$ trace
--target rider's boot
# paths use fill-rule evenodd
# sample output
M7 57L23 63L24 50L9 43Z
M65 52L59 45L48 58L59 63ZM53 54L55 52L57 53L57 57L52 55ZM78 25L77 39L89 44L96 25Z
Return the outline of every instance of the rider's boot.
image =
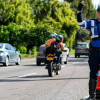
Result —
M61 64L59 62L57 65L59 70L61 70Z
M95 100L95 93L97 81L94 79L90 79L89 82L89 96L82 99L80 100Z

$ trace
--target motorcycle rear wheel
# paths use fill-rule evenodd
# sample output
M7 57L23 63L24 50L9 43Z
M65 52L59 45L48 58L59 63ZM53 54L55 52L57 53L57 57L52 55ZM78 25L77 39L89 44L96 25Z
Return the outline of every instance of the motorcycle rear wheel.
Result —
M49 77L53 77L54 75L54 70L52 64L54 62L49 62L48 65L48 71Z

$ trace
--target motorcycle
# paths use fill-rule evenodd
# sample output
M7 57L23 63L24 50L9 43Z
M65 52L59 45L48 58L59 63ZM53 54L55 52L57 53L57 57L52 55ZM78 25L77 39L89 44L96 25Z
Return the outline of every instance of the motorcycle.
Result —
M58 58L55 53L53 54L48 54L46 58L47 63L46 66L48 70L48 73L49 77L53 77L55 74L58 75L59 75L59 69L60 71L59 66L57 63L57 60Z

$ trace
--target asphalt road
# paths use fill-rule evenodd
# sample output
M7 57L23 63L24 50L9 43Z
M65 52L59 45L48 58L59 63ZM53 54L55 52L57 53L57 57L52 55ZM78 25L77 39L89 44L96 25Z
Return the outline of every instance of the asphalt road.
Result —
M8 67L2 67L4 66L0 65L0 100L79 100L83 97L87 95L88 95L88 86L89 74L88 57L82 56L84 57L78 58L74 58L74 56L70 56L72 57L69 57L69 61L68 64L64 65L62 65L62 70L60 71L60 75L56 75L53 77L48 77L48 73L47 71L43 65L39 66L36 66L34 57L33 59L23 59L20 66L16 66L13 64Z

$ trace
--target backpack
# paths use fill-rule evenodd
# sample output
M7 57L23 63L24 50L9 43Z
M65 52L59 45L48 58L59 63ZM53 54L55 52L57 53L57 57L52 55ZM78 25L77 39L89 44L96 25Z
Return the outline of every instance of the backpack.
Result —
M47 52L50 53L55 54L53 53L58 53L60 50L60 44L56 42L54 42L54 44L53 42L49 48L48 46Z

